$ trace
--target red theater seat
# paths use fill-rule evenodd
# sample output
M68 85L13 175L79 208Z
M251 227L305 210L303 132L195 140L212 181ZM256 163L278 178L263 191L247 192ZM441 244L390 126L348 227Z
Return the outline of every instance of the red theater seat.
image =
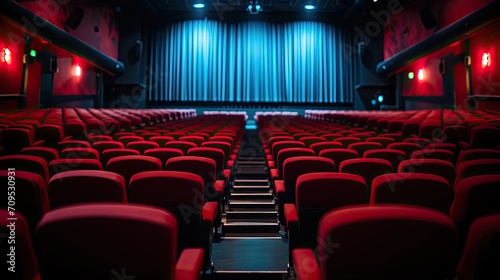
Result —
M500 262L500 214L495 214L478 218L472 225L469 231L464 251L456 272L457 280L481 280L500 279L500 273L498 269L498 265Z
M43 178L45 183L49 183L48 182L50 178L49 174L48 165L45 159L37 156L25 155L9 155L0 157L0 170L7 170L10 168L15 168L16 171L25 171L34 173L39 175Z
M104 170L100 161L96 159L76 158L60 158L62 159L57 159L50 162L48 167L51 178L56 174L63 172L74 170Z
M20 154L25 155L35 156L43 158L46 160L47 164L52 160L57 159L59 158L59 154L57 150L52 148L44 147L26 147L21 150Z
M15 204L14 208L16 212L21 214L25 217L31 232L33 233L36 226L43 215L49 211L49 202L47 194L46 185L44 178L38 174L26 171L21 171L16 169L15 173L9 173L7 169L0 170L0 179L4 184L3 191L7 194L9 191L8 187L9 183L9 176L15 175ZM8 201L5 195L5 199L0 200L0 208L4 209L8 209Z
M144 154L144 151L151 149L159 148L159 147L158 143L151 141L134 141L126 144L126 148L129 149L137 150L140 154Z
M395 173L391 174L385 174L377 177L373 180L370 199L370 205L385 204L400 204L420 206L440 211L447 215L449 212L453 197L453 192L449 183L442 177L435 175L420 173Z
M141 155L127 155L125 156L120 156L112 158L109 160L106 166L106 170L116 173L122 176L125 180L127 186L128 186L130 179L133 175L141 172L150 171L162 171L162 164L160 160L154 157Z
M367 151L376 149L380 149L382 148L382 144L381 143L373 142L358 142L360 143L355 143L351 144L346 148L353 150L354 150L358 152L358 157L363 157L363 154Z
M310 147L313 151L314 149L315 154L319 156L320 152L325 149L340 148L342 148L342 144L340 143L331 142L327 141L323 141L321 142L317 142L310 145Z
M125 184L125 180L122 176L112 172L97 170L76 170L59 173L52 177L48 185L48 193L51 209L74 204L96 202L120 202L127 203Z
M336 170L337 172L341 164L344 160L346 160L358 158L358 152L354 150L343 148L333 148L331 149L325 149L320 152L319 156L322 157L332 159L335 165Z
M366 151L363 155L364 158L375 158L382 159L386 160L390 162L393 168L393 170L397 170L400 162L406 160L406 153L402 151L398 150L388 149L374 149L372 150Z
M20 152L23 148L31 146L33 142L32 143L33 138L33 134L30 130L22 128L7 128L0 131L0 138L3 143L3 149L5 154L15 154Z
M449 150L445 149L427 149L427 148L422 150L413 152L412 157L412 159L435 159L444 160L449 162L453 164L455 164L456 160L456 158L453 152Z
M172 137L168 136L154 136L149 138L149 141L151 141L155 142L159 144L159 147L165 147L166 142L174 141L176 140Z
M4 240L2 240L5 244L10 243L16 250L12 253L10 250L9 246L5 245L5 250L1 250L7 254L13 255L14 259L11 266L11 257L9 256L3 256L6 260L7 265L4 264L3 270L0 274L3 279L41 280L38 262L32 245L32 239L30 236L30 232L27 221L25 219L20 213L16 212L13 217L9 211L0 208L0 234ZM7 239L7 236L11 236L12 228L10 223L15 223L15 243L8 242L13 239ZM12 271L7 269L11 267L15 270ZM15 218L15 221L10 220L10 218Z
M118 141L99 141L92 143L91 147L95 149L99 152L100 155L102 155L103 151L107 150L108 149L122 149L124 148L124 144Z
M390 144L395 142L395 140L393 138L389 137L370 137L364 140L367 142L376 142L382 144L382 147L385 148Z
M197 247L203 248L205 253L205 266L210 266L210 260L212 241L212 228L217 212L217 202L204 202L204 183L202 178L195 174L185 172L173 171L149 171L136 174L131 178L129 195L131 203L147 204L165 209L176 216L179 227L178 253L187 248ZM188 211L190 215L186 216L185 211Z
M96 149L90 148L67 148L62 150L60 154L60 158L64 159L79 158L95 159L99 160L99 153Z
M89 142L80 140L66 140L58 142L57 147L58 150L61 151L67 148L90 148L91 146Z
M331 211L320 220L317 248L317 258L312 249L297 249L293 251L292 256L294 269L298 279L429 279L443 279L451 277L454 273L457 255L458 232L452 220L444 214L435 211L422 208L397 206L380 206L376 207L352 207Z
M489 159L500 159L500 151L499 151L495 149L471 149L467 150L464 150L460 152L457 162L457 166L458 166L463 162L470 161L468 160Z
M49 213L41 220L36 233L36 246L43 279L107 279L112 278L114 274L121 275L132 275L138 279L199 279L203 264L203 249L188 249L183 251L181 255L177 257L178 224L175 216L161 209L142 205L101 204L70 206L58 209ZM106 234L96 234L96 228L101 232Z
M324 214L333 209L349 205L360 204L366 204L367 191L366 184L363 178L357 175L328 172L320 172L301 175L297 178L296 185L296 205L292 204L284 204L284 213L289 233L289 252L291 257L292 250L299 247L305 247L313 249L317 243L317 229L321 218Z
M405 152L407 158L409 159L414 151L417 151L421 149L421 145L420 145L416 143L394 142L396 143L392 143L387 146L388 149L392 149L399 150Z
M398 172L403 173L413 173L415 172L420 173L431 174L439 176L445 179L450 185L450 186L454 186L454 183L456 175L455 166L451 163L447 161L436 159L412 159L410 160L406 160L401 162L398 168Z
M364 178L368 189L368 193L370 193L372 183L373 179L380 175L394 172L391 163L387 160L375 158L358 158L356 159L351 159L343 161L340 166L339 171L344 173L348 173L358 175Z
M172 141L168 142L165 144L165 148L173 148L182 150L185 155L187 154L189 149L197 147L197 145L196 144L192 142L176 140L177 141Z
M489 175L500 174L500 159L479 159L477 160L471 160L464 162L457 166L456 173L455 184L455 188L459 182L464 179L470 177L482 175Z
M500 213L500 175L482 175L464 179L457 183L455 187L455 196L450 211L450 217L458 223L466 233L468 228L473 221L482 216L491 214Z

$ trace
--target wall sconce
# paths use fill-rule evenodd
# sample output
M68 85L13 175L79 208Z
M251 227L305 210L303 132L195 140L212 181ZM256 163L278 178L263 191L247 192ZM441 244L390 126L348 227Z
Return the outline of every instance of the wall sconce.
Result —
M424 74L425 75L424 71L421 67L421 69L419 69L418 74L418 78L421 82L424 78Z
M2 58L2 62L4 62L8 64L11 64L12 60L12 54L10 50L8 48L4 48L2 51L1 58Z
M482 56L482 63L481 61L482 68L484 68L490 66L491 62L491 58L489 53L484 53Z
M412 72L408 72L408 78L409 80L413 80L414 78L414 72L410 71Z
M79 64L78 63L75 67L75 76L78 77L81 75L81 68Z

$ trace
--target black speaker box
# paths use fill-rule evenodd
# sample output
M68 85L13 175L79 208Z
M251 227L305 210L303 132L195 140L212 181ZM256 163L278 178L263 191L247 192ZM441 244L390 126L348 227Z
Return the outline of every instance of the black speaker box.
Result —
M81 7L77 6L73 6L72 12L71 13L65 22L65 26L66 26L74 30L76 30L80 24L82 20L84 15L84 11Z
M430 6L426 6L420 10L420 18L422 23L426 30L429 30L435 28L438 24L437 20L436 19L433 14Z

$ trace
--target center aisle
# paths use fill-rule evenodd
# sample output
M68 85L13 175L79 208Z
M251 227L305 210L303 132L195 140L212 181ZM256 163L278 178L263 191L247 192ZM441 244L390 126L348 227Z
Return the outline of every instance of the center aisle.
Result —
M274 201L263 149L258 136L257 130L246 129L240 147L235 167L229 202L223 217L224 224L222 237L213 240L212 260L215 265L215 270L210 279L263 279L276 280L286 279L287 275L288 255L288 244L286 239L280 237L277 213Z

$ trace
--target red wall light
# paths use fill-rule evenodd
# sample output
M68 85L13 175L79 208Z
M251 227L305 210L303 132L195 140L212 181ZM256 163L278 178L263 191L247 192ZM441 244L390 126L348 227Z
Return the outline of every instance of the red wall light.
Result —
M78 63L75 67L75 71L74 73L76 77L82 76L81 75L81 68L79 64Z
M11 51L7 48L4 48L2 51L1 56L2 62L4 62L8 64L11 64L12 60L12 55Z
M487 67L491 65L491 58L490 53L485 53L482 55L481 62L482 68L483 68Z
M424 70L421 68L420 70L419 68L418 74L418 78L420 81L424 80L425 76Z

